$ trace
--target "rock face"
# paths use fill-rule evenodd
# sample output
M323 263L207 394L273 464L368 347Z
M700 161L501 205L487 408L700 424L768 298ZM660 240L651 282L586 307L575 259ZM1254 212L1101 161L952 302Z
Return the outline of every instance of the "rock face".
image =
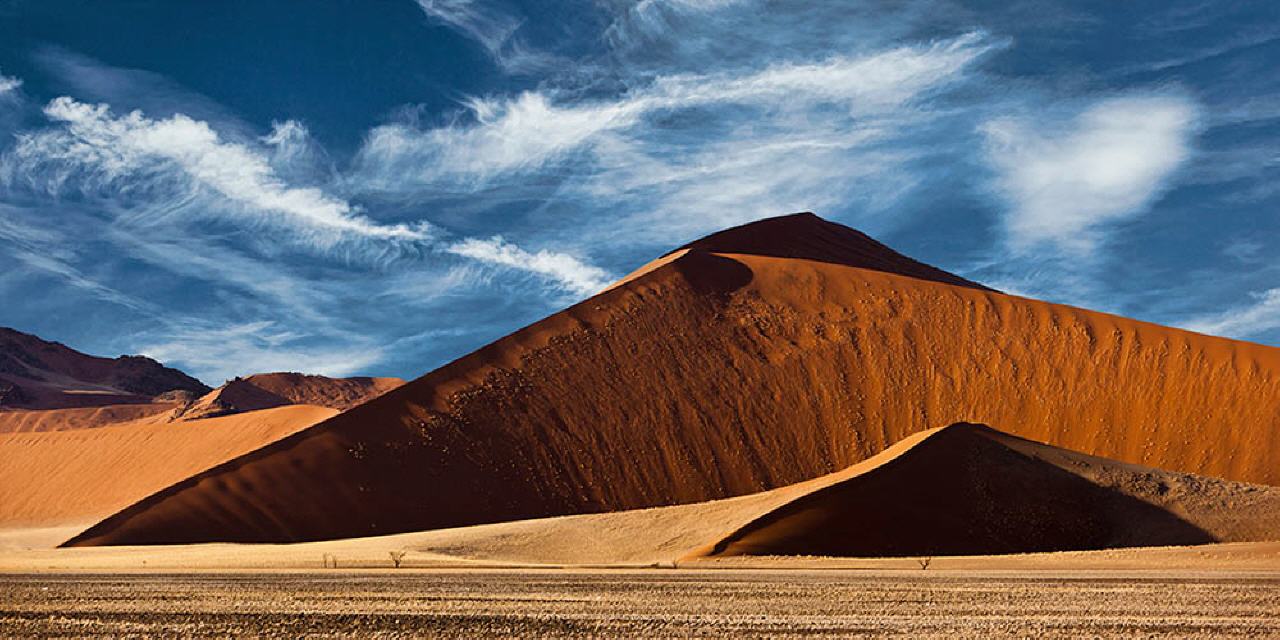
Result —
M187 420L233 414L294 404L305 404L345 410L367 401L405 383L400 378L380 378L364 377L338 378L289 372L257 374L244 378L236 378L178 410L174 419Z
M143 402L170 391L179 390L202 394L209 391L208 387L190 376L143 356L121 356L113 359L87 355L55 342L45 341L35 336L7 328L0 328L0 407L11 408L46 409Z
M852 230L803 214L754 223L695 242L637 271L622 283L345 413L163 490L95 526L76 540L76 544L131 544L214 541L290 541L350 537L518 519L696 502L763 491L831 473L874 455L911 434L954 421L999 425L1022 437L1119 461L1256 483L1280 484L1280 350L997 293L904 257Z

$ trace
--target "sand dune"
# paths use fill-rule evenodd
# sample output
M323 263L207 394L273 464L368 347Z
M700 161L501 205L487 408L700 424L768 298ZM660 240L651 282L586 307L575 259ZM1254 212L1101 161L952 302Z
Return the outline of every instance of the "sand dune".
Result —
M868 239L806 214L750 225L689 250L638 276L337 417L168 488L100 525L91 541L112 544L210 541L302 541L699 502L783 487L851 466L930 426L966 421L1003 425L1020 436L1121 461L1242 481L1280 484L1280 350L992 292L907 262Z
M257 374L244 378L236 378L217 388L177 412L174 419L189 420L264 409L293 404L307 404L345 410L362 403L404 384L400 378L382 378L362 377L338 378L289 372Z
M149 402L130 404L113 404L100 406L60 409L0 411L0 433L58 431L93 428L122 423L166 422L181 404L168 402Z
M387 550L411 550L419 563L606 565L668 564L735 555L866 557L1002 554L1280 540L1280 487L1245 484L1118 463L1023 440L982 426L960 424L913 435L878 455L842 471L785 488L720 501L613 513L571 516L318 543L153 548L152 555L74 554L36 554L47 559L93 558L95 563L145 557L153 564L168 554L197 566L233 568L291 561L302 567L324 554L339 555L351 562L379 562ZM79 540L92 545L93 529ZM211 554L201 561L197 548Z
M65 526L79 524L82 528L173 483L276 440L337 413L332 409L301 405L183 423L160 423L144 421L91 429L40 433L15 433L0 435L0 529Z
M1125 464L1038 444L977 425L959 424L931 433L927 439L872 469L853 473L769 511L693 555L808 555L867 557L1002 554L1280 540L1280 487L1240 483Z

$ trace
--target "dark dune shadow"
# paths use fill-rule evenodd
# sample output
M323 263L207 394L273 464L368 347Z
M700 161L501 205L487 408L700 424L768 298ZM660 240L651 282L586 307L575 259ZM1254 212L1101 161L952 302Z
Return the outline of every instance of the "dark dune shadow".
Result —
M988 287L917 261L894 250L857 230L828 221L812 213L805 212L761 220L724 230L683 246L674 251L686 249L718 253L732 253L809 260L862 268L971 288L994 291Z
M694 290L701 294L727 294L749 284L755 275L748 266L734 259L696 250L692 250L672 264Z
M1203 544L1217 541L1210 533L1164 509L1080 477L990 437L992 430L975 425L958 425L937 434L883 467L805 496L752 522L716 545L710 555L817 555L855 557L1005 554L1128 547Z

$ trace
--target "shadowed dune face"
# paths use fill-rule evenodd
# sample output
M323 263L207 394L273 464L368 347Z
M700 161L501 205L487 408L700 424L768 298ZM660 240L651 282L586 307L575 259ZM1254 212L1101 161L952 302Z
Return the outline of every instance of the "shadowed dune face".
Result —
M768 514L717 543L707 555L810 555L863 557L1001 554L1099 549L1119 547L1193 545L1220 541L1211 533L1165 509L1115 487L1102 485L1043 459L1008 446L992 431L972 425L957 425L937 433L902 456L870 472L804 496ZM1274 503L1269 514L1279 524Z
M1019 436L1118 460L1251 482L1280 483L1280 350L1205 336L989 291L818 260L734 252L723 238L717 254L695 247L617 286L333 419L164 490L87 531L77 544L315 540L695 502L763 491L830 473L876 454L909 434L962 420L1009 426ZM767 234L785 246L826 246L831 225L813 216L790 216Z
M766 219L720 231L677 249L710 253L741 254L815 261L867 269L949 284L985 290L989 288L905 256L857 230L824 220L812 213L807 212Z

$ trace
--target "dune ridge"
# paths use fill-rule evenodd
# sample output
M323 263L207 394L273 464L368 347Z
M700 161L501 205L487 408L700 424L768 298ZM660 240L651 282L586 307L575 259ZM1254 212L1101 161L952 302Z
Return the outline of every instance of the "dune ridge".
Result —
M167 488L105 520L79 540L86 544L143 544L209 541L280 542L348 537L708 501L790 485L850 466L934 425L964 421L1006 425L1018 436L1121 461L1254 483L1280 484L1280 350L944 282L849 265L825 252L834 226L813 216L792 216L767 223L769 234L745 234L779 244L780 250L718 239L713 253L696 242L672 260L329 420Z

